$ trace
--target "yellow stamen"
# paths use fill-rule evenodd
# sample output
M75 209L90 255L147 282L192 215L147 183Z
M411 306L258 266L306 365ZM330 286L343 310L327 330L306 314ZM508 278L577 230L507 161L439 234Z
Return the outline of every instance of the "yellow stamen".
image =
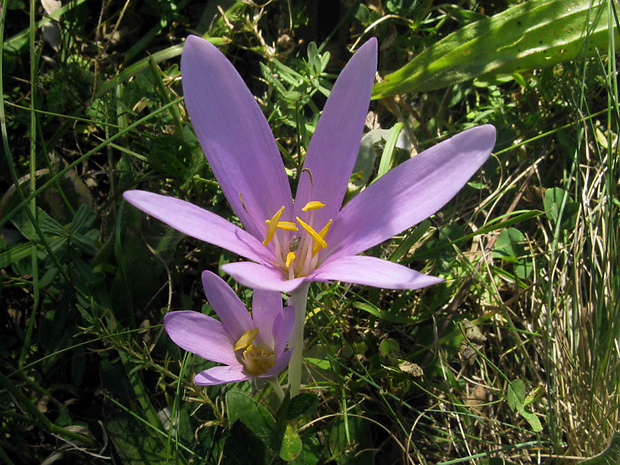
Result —
M247 347L251 347L251 345L255 338L258 336L259 330L258 328L253 328L241 336L235 345L234 350L235 351L241 350Z
M259 376L268 372L275 364L275 356L272 348L262 343L256 346L254 345L249 345L243 353L243 363L248 373L253 376Z
M285 208L283 205L274 215L270 220L266 220L268 227L265 240L264 240L262 245L267 246L270 241L272 240L276 230L279 222L279 218L280 218Z
M294 222L293 222L282 221L278 222L277 227L279 229L290 231L298 231L298 227L297 226Z
M297 222L301 225L306 232L314 239L315 243L319 244L321 248L326 249L327 245L323 237L321 237L319 233L318 233L309 225L304 222L298 217L296 217Z
M333 220L331 219L330 219L323 229L318 233L320 237L324 239L329 230ZM313 245L312 252L312 256L314 256L318 253L320 249L320 245L319 244L315 242Z
M310 210L316 210L325 207L325 206L326 205L319 201L309 201L302 209L303 212L306 212Z
M286 266L288 269L295 258L296 257L294 251L293 253L292 251L287 254L286 262Z

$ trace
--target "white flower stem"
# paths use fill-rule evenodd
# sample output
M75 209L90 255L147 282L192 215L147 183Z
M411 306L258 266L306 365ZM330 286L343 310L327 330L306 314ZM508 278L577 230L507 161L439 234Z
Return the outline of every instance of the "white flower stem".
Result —
M289 364L288 378L290 398L294 397L299 394L302 374L304 341L304 327L306 312L307 299L310 282L305 282L291 293L291 298L295 311L295 321L290 340L290 344L293 348L293 352Z
M272 378L268 379L268 381L281 404L284 398L284 393L282 388L277 378Z

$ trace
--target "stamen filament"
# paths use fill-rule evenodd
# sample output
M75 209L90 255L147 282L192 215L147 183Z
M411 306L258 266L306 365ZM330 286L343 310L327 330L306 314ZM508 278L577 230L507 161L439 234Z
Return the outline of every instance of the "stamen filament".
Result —
M331 225L333 221L334 220L330 219L323 229L318 233L320 237L324 239L329 230ZM320 249L319 244L315 242L313 245L312 250L312 255L313 257L318 253Z

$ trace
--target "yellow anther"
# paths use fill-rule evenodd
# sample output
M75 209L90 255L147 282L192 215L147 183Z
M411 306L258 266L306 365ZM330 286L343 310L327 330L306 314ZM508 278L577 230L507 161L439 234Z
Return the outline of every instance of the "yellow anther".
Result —
M293 222L281 221L282 222L278 222L277 227L279 229L290 231L298 231L298 229L297 225Z
M304 222L298 217L296 217L297 222L301 225L306 232L312 237L316 244L318 243L320 247L326 249L327 245L323 237L321 237L319 233L318 233L309 225Z
M251 345L255 338L258 336L259 330L258 328L253 328L242 335L236 343L234 349L236 351L244 349L247 347L251 347Z
M292 252L288 252L286 260L286 265L285 265L287 268L290 267L291 263L292 263L296 256L294 252L290 251Z
M306 212L310 210L316 210L325 207L325 206L326 205L319 201L309 201L302 209L303 212Z
M275 359L274 352L272 348L262 343L256 346L254 345L249 345L243 353L243 363L248 373L253 376L259 376L268 372L275 364Z
M326 235L328 232L333 221L334 220L330 219L323 229L318 233L320 237L324 240ZM321 246L316 241L313 245L312 252L312 256L315 256L319 251Z
M279 222L279 220L285 208L283 205L274 215L270 220L266 220L268 227L265 240L264 240L262 245L267 246L270 241L272 240Z

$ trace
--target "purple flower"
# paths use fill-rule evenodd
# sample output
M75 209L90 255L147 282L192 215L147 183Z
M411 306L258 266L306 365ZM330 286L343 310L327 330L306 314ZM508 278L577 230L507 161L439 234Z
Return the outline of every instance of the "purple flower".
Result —
M343 207L342 203L358 151L376 70L377 44L375 39L368 40L350 60L335 83L308 148L294 202L278 148L265 118L250 92L230 62L209 42L191 35L186 42L181 61L185 102L196 132L211 168L229 202L246 230L240 228L212 213L184 201L144 191L129 191L124 194L126 200L147 213L188 235L225 248L252 261L226 264L221 268L241 283L252 288L292 292L305 282L334 280L394 289L412 289L424 287L442 281L389 261L359 254L413 226L437 211L455 195L487 159L495 143L495 129L489 124L467 130L402 163L365 189Z
M286 367L290 360L291 352L287 348L287 342L294 322L295 312L290 308L283 309L281 293L255 289L253 297L253 310L251 315L227 283L212 272L206 271L202 274L204 290L208 300L218 316L220 321L196 311L177 311L166 314L164 318L165 329L172 340L180 347L207 360L225 364L205 370L195 376L195 384L200 385L212 385L249 380L256 377L265 378L274 378Z

